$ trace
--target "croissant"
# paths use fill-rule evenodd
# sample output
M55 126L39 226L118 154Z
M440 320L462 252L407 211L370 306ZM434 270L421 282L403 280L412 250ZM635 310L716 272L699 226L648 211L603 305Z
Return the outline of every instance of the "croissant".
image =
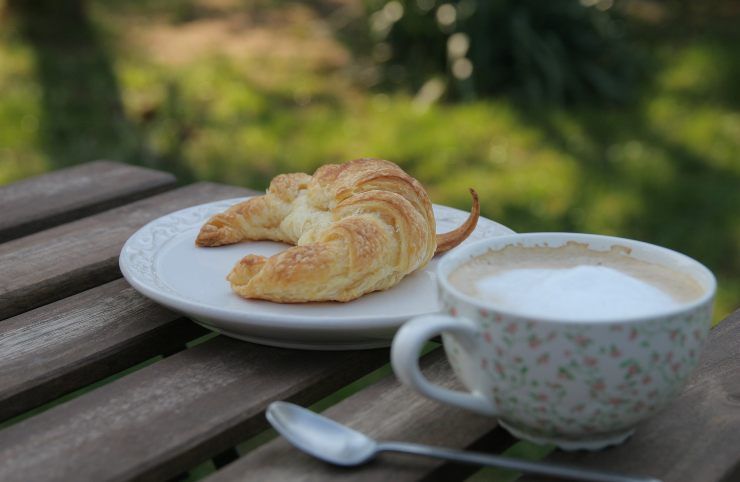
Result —
M235 292L245 298L270 300L275 302L350 301L367 293L392 287L408 274L426 265L436 252L447 251L463 241L475 228L479 214L477 195L471 188L473 207L466 222L452 232L435 235L435 221L431 203L421 184L392 162L364 157L340 165L330 164L320 167L312 176L304 173L282 174L273 179L265 195L248 199L209 219L202 227L195 244L204 247L219 246L250 240L272 240L295 245L269 258L249 254L236 264L227 278Z

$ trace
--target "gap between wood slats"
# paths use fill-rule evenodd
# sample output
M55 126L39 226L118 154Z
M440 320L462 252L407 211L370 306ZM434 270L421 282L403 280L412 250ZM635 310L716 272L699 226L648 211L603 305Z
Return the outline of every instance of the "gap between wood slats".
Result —
M122 246L129 236L149 221L171 212L191 206L217 200L248 195L253 192L240 188L209 183L197 183L191 185L36 233L0 245L0 310L0 320L13 316L113 280L119 277L118 258Z
M0 399L0 421L10 418L157 355L169 355L185 348L185 344L209 332L198 325L140 295L124 280L117 280L0 322Z
M309 406L309 409L316 412L322 412L330 407L387 377L394 376L390 363L387 363L354 381L335 392ZM278 432L271 428L249 439L239 443L235 448L238 455L242 456L276 437ZM432 342L428 342L422 350L421 356L423 356L439 348L441 344Z
M312 352L271 348L219 337L176 354L52 409L0 431L0 459L8 462L0 464L0 480L67 480L71 478L101 480L161 480L183 472L194 461L210 457L267 428L263 412L269 401L287 399L303 404L313 403L386 362L388 358L388 350L349 352Z
M326 410L324 414L380 440L399 440L462 448L469 447L481 441L497 450L511 442L511 438L502 434L501 441L495 433L492 438L486 438L496 427L495 420L441 404L423 397L409 388L400 385L394 377L388 376ZM362 468L344 469L330 466L298 451L280 437L259 447L207 478L208 482L277 480L308 481L343 480L350 477L354 480L412 481L445 473L444 462L438 460L387 454ZM445 359L442 350L437 350L421 359L425 372L430 379L450 388L461 388Z
M199 480L213 473L217 470L233 462L243 455L272 440L278 436L277 432L271 427L262 432L215 456L189 468L188 472L175 477L169 482L191 482ZM387 376L391 375L392 371L390 364L386 364L353 382L334 393L312 404L309 408L314 411L319 412L365 388Z
M0 223L0 243L106 210L121 205L162 192L175 186L175 177L171 174L142 167L107 161L96 161L58 170L0 187L0 204L4 210Z
M502 436L511 438L512 444L508 449L502 451L500 455L516 458L535 461L540 460L544 458L556 448L550 445L542 446L529 442L516 439L504 429L500 427L499 431L503 433ZM518 472L496 468L489 467L478 469L464 482L512 482L520 479L522 474ZM543 480L550 480L554 481L562 479L547 478Z
M162 359L162 356L155 356L128 368L96 382L65 394L49 402L17 415L0 423L0 431L44 412L57 406L79 397L96 389L137 371Z
M211 459L205 460L189 468L187 474L181 474L175 477L172 482L176 481L186 481L190 482L199 480L234 461L240 457L277 437L277 433L274 429L270 428L244 441ZM308 407L311 411L321 412L352 395L393 374L390 363L386 363L379 368L358 379L328 396L314 403ZM422 356L440 347L439 343L428 342L422 350Z
M219 336L219 333L211 332L208 334L204 335L181 346L175 351L170 352L167 354L157 355L143 361L95 382L72 391L41 405L19 414L9 419L0 422L0 430L4 429L29 418L44 412L56 406L67 402L98 388L108 384L174 354Z
M740 460L735 466L728 471L722 478L720 482L736 482L740 480Z

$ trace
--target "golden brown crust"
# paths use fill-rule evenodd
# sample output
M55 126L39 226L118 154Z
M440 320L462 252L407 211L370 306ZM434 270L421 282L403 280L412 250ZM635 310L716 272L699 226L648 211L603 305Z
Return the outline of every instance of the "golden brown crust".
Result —
M290 243L296 245L270 258L252 255L246 256L236 265L228 276L233 290L243 297L283 302L325 301L349 301L369 292L386 289L398 283L403 277L426 264L434 254L437 243L432 205L422 185L392 162L364 157L339 165L331 164L320 167L312 176L305 174L287 174L274 177L266 194L240 203L213 217L203 226L196 240L197 246L218 246L248 240L264 239ZM467 228L448 236L450 242L461 242L472 229Z

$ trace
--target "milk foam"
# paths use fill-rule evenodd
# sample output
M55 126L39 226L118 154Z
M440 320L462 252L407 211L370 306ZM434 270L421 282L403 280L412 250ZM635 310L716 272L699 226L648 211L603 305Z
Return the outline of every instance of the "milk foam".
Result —
M691 276L684 271L633 257L627 247L613 246L607 251L592 250L585 243L569 242L559 247L510 245L497 250L490 250L457 267L449 276L449 281L459 290L501 309L528 316L542 316L555 319L590 320L609 320L667 312L700 298L704 292L703 287Z
M635 316L667 310L678 307L682 304L655 286L605 266L587 266L583 265L570 268L556 269L515 269L497 273L477 280L475 284L479 297L495 303L499 307L536 316L552 316L591 320Z

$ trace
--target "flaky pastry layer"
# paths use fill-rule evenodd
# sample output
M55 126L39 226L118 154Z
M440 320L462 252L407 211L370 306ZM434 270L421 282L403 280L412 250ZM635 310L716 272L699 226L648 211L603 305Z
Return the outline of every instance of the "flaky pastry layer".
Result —
M209 219L201 229L196 241L197 246L218 246L253 240L269 240L289 243L295 246L269 258L248 254L235 266L227 277L233 290L244 298L261 299L284 303L315 301L350 301L370 292L390 288L410 273L426 265L434 254L438 244L432 205L422 185L392 162L364 157L340 165L325 164L312 175L300 173L279 175L273 179L266 194L246 200ZM478 216L477 195L472 191L474 200L473 212L467 222L455 231L439 236L441 249L449 249L463 240L474 229Z

